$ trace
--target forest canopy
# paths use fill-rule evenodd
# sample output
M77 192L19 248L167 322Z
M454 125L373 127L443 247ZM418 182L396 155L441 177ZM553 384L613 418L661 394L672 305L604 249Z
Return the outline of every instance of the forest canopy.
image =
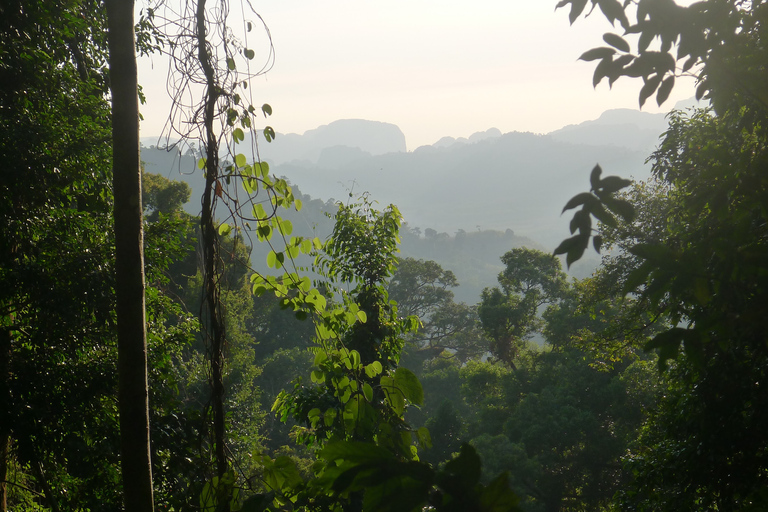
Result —
M653 178L636 184L596 165L585 177L591 188L568 201L563 211L574 210L568 238L555 250L569 266L592 247L602 254L602 263L589 279L567 278L559 257L533 248L509 247L497 256L503 269L474 305L456 301L457 275L433 261L401 257L401 236L421 237L406 226L396 205L379 206L366 194L315 209L333 229L326 239L298 235L287 212L315 204L258 158L258 147L277 135L267 123L273 107L252 97L254 50L227 31L226 3L193 2L180 11L144 8L135 24L114 0L16 1L0 8L0 149L3 159L0 208L0 512L198 510L208 512L244 510L403 511L768 510L767 368L768 156L765 31L768 5L759 0L708 0L683 6L671 1L561 0L571 22L600 11L614 27L599 48L587 49L580 58L595 65L594 82L636 79L640 102L665 103L679 76L695 75L698 95L712 107L671 113L657 148L649 157ZM137 88L135 52L172 56L178 65L177 98L194 93L194 114L177 102L171 128L198 147L197 170L206 178L199 217L183 213L189 187L140 169ZM254 254L264 258L271 272L258 272L250 262ZM124 266L135 273L127 286ZM126 321L125 305L138 316Z

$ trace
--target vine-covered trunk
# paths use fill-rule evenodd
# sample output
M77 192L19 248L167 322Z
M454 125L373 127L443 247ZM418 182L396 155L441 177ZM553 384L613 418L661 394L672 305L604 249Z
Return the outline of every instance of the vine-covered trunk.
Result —
M116 255L116 278L115 285L117 309L118 365L118 393L121 440L121 464L126 512L153 512L153 499L148 408L147 364L141 187L139 144L139 118L137 73L133 16L134 4L133 0L107 0L110 83L112 99L114 212Z
M196 13L198 48L198 57L205 76L206 92L204 115L205 153L206 162L205 167L206 177L201 216L202 246L203 250L204 297L201 314L210 352L213 424L214 430L214 444L217 474L220 478L227 470L227 463L225 447L225 425L223 367L223 350L225 334L218 271L218 242L213 213L214 196L218 191L218 142L213 126L216 113L216 104L219 97L219 90L207 45L205 15L205 0L199 0Z

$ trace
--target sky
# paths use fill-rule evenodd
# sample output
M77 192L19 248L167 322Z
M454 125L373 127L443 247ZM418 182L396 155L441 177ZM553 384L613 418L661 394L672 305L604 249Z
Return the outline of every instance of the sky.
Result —
M267 123L279 133L301 133L339 119L364 119L397 124L405 135L408 151L448 136L463 137L494 127L505 133L512 131L548 132L598 117L605 109L637 108L641 81L622 78L609 90L607 83L592 88L594 64L577 60L584 51L603 44L602 33L615 30L599 12L570 26L566 9L555 10L556 0L387 0L280 0L262 3L250 1L269 28L274 47L274 63L270 71L250 82L255 104L269 103L274 111ZM171 105L166 88L168 58L157 55L139 61L139 79L148 102L142 106L142 137L160 135ZM248 34L248 46L257 52L253 64L267 61L268 41L257 17L251 13L245 0L245 19L254 21L254 30ZM693 83L679 83L662 109L650 98L642 111L661 112L694 95ZM242 27L241 0L230 0L233 25Z

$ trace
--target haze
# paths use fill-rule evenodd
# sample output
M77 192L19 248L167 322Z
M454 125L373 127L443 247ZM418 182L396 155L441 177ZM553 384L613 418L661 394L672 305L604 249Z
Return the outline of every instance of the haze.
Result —
M253 4L270 29L276 57L271 71L253 81L256 103L271 103L275 115L267 122L280 133L301 133L338 119L367 119L397 124L405 134L408 151L448 136L463 137L496 126L501 132L520 131L547 133L567 125L597 118L603 111L615 108L636 108L640 83L618 81L610 92L606 84L592 89L593 63L578 61L579 55L589 48L603 45L602 34L613 29L602 16L593 16L570 27L566 10L554 11L555 1L484 1L470 2L428 0L419 2L396 0L385 2L334 0L319 2L292 0ZM165 57L157 56L140 60L140 80L148 101L143 107L142 136L159 136L171 105L165 87L167 73ZM248 46L256 50L258 66L267 59L268 40L258 24L249 36ZM692 96L693 89L680 83L661 110L650 100L642 110L649 112L667 111L678 100ZM258 21L254 15L246 13L245 18Z

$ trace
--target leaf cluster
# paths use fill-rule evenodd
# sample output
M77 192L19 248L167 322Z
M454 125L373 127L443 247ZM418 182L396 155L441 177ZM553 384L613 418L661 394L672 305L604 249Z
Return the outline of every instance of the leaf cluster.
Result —
M558 8L570 6L569 18L573 24L585 11L590 2L593 9L599 7L611 25L617 21L624 30L624 34L606 33L603 38L607 46L592 49L582 54L580 58L586 61L599 61L595 68L593 82L595 86L605 78L612 84L622 76L642 79L643 85L639 94L640 107L654 94L659 105L665 102L674 86L676 77L689 73L695 74L698 84L695 97L711 99L717 111L721 112L747 101L754 101L768 108L768 98L764 85L768 77L764 64L768 57L765 48L765 29L763 24L768 6L762 1L719 0L693 3L684 7L672 0L643 0L621 3L617 0L563 0L556 4ZM627 40L627 36L635 37L635 52Z
M592 217L611 227L617 227L617 216L627 222L631 221L634 215L634 208L631 203L616 196L616 192L630 185L632 181L616 176L609 176L601 179L602 170L600 166L596 164L590 175L591 191L578 194L569 200L563 208L563 212L581 206L579 210L575 212L570 224L570 231L572 235L578 231L574 236L563 241L554 251L554 255L565 254L567 266L580 259L592 239L595 250L599 252L602 245L602 235L593 236Z

